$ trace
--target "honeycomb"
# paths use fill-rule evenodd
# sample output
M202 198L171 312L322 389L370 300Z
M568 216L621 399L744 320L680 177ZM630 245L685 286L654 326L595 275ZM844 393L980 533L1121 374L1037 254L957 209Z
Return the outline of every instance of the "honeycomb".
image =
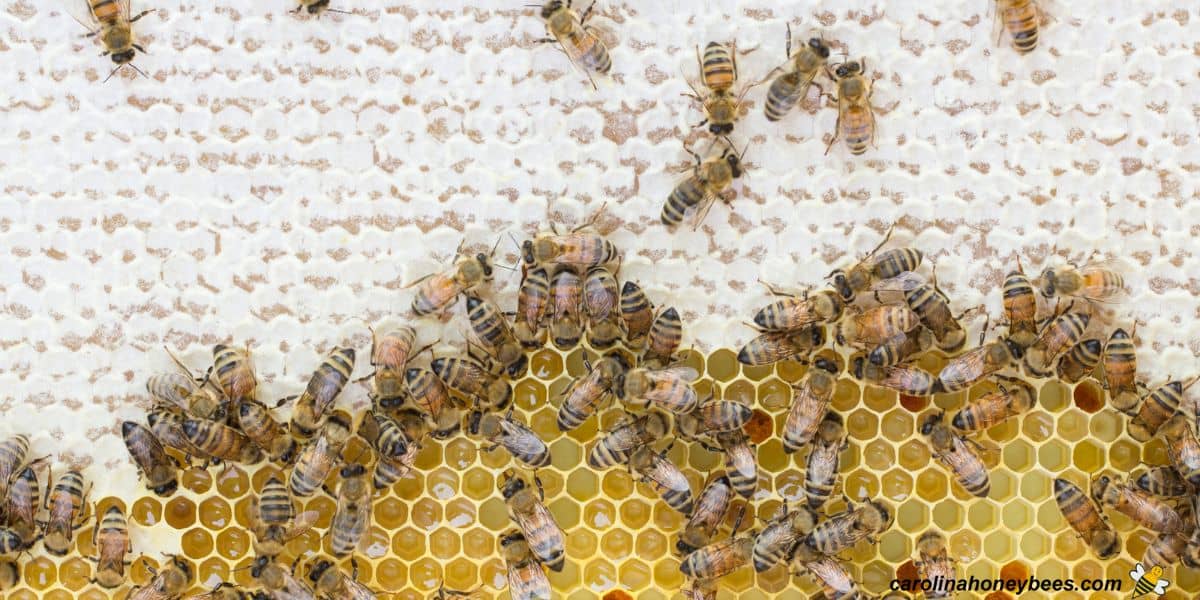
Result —
M846 554L851 571L869 593L883 593L893 578L912 577L915 537L932 527L945 532L961 577L1124 578L1156 535L1111 510L1106 512L1123 539L1123 552L1106 562L1096 559L1062 519L1051 492L1054 477L1066 477L1085 489L1091 475L1106 468L1127 473L1140 466L1166 464L1169 458L1160 439L1141 445L1125 434L1124 417L1105 405L1105 391L1091 378L1071 387L1055 381L1038 382L1038 405L1023 416L988 430L982 438L1003 449L986 456L992 481L991 496L977 501L962 490L934 460L916 428L920 415L935 409L951 409L994 389L991 383L979 383L967 391L918 399L858 383L842 375L831 406L844 417L851 443L841 456L841 489L849 497L884 497L898 507L894 525L874 546L862 541ZM548 573L557 595L573 600L621 589L640 599L671 599L684 583L672 546L685 519L620 467L598 473L585 465L586 445L624 413L614 405L569 434L557 431L554 396L585 370L581 347L566 353L548 348L531 353L528 372L514 383L514 409L552 447L553 465L538 471L549 507L567 534L565 569ZM511 460L504 449L484 453L473 440L457 435L445 441L429 439L417 457L415 473L375 499L372 526L358 562L359 581L404 599L425 599L439 588L503 590L505 569L496 544L497 534L511 526L496 482ZM180 547L135 545L135 552L146 552L130 569L130 583L145 584L166 551L177 551L194 566L193 592L203 592L222 580L253 587L249 569L252 557L248 515L251 498L278 468L261 466L185 470L178 493L167 499L143 496L128 503L110 496L96 503L100 513L115 502L127 510L132 531L148 532L151 539L178 538ZM682 361L704 373L698 391L751 405L774 420L775 431L758 445L760 481L748 513L768 520L780 506L782 497L796 498L803 485L804 452L785 455L779 437L793 384L807 368L791 360L757 368L738 364L734 350L720 349L708 354L685 350ZM22 582L6 596L15 600L122 597L90 584L94 556L89 527L76 536L77 554L55 559L36 546L32 558L22 559ZM719 581L722 590L734 599L794 598L793 589L812 594L820 589L810 577L792 577L781 564L761 574L746 566ZM321 535L333 514L334 500L319 493L299 503L322 514L317 527L290 542L282 559L329 550ZM709 472L723 468L721 457L695 444L678 443L669 454L684 469L697 493ZM1164 598L1178 600L1200 594L1200 572L1177 566L1166 573L1172 584ZM918 364L936 373L946 358L927 354ZM361 455L361 440L353 439L343 453L348 460ZM834 499L823 509L831 515L845 506ZM1021 598L1050 598L1045 592L1027 592ZM1084 593L1062 593L1056 599L1085 598ZM1117 593L1095 593L1087 598L1118 598ZM1001 593L988 596L989 600L1012 597Z

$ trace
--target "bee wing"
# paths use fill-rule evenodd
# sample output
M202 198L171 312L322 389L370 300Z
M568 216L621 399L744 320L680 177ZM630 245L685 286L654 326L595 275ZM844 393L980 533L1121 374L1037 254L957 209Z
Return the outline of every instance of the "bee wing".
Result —
M683 380L690 383L699 379L699 374L697 370L693 368L685 366L674 366L662 370L663 373L670 374Z
M291 539L297 537L312 528L316 523L319 517L320 512L313 510L304 511L296 515L291 526L286 534L285 539Z
M715 203L718 197L713 191L708 190L695 212L693 220L693 230L696 230L704 219L711 208Z
M874 290L887 291L899 291L906 292L916 288L928 282L919 274L912 272L905 272L895 277L876 282L870 288Z
M535 454L541 452L546 445L532 430L517 422L506 419L500 422L502 431L505 437L505 446L522 454Z
M1145 573L1145 568L1140 562L1135 564L1135 568L1131 571L1129 573L1130 578L1136 581L1141 580Z
M82 26L90 32L96 31L99 27L99 23L93 14L88 0L58 0L59 5L63 8L64 12L70 16Z
M1154 589L1154 593L1160 595L1164 594L1166 588L1170 582L1165 579L1159 579L1156 584Z

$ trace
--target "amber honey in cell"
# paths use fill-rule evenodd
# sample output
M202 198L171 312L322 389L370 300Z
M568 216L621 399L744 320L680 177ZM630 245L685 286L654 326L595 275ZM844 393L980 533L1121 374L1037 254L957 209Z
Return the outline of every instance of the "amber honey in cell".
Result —
M245 471L237 467L232 467L222 471L218 476L217 487L218 491L222 497L229 499L234 499L239 497L249 491L249 479Z
M1079 408L1088 413L1096 413L1105 405L1103 393L1098 387L1090 382L1085 382L1076 386L1073 392L1074 403Z
M219 532L217 539L217 548L220 555L230 559L239 559L244 557L250 546L250 539L248 534L243 530L235 528L230 528Z
M133 503L129 516L129 520L138 525L147 527L152 526L162 520L162 506L157 500L147 497L143 497Z
M426 536L422 532L410 527L405 527L394 535L392 541L392 546L393 550L400 558L411 561L423 555L425 551L425 542Z
M196 514L196 505L189 499L181 497L177 497L169 500L164 510L165 521L172 527L178 529L183 529L189 527L195 522Z
M601 600L633 600L633 596L626 592L619 590L616 590L605 593Z
M184 552L189 558L196 559L202 558L208 556L213 550L213 541L212 537L208 532L201 528L194 528L184 533L181 539L181 546Z
M90 563L79 558L71 558L61 564L59 568L58 578L60 583L72 590L77 590L87 585L90 578L92 569Z
M774 432L774 423L771 415L760 409L754 409L748 422L743 426L743 430L749 437L751 443L757 445L762 443L768 439Z

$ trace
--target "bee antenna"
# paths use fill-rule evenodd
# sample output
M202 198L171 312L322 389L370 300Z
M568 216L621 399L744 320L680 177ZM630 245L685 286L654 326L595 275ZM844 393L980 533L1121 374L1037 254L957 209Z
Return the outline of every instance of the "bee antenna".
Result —
M148 79L148 75L138 67L132 63L128 63L128 65L138 73L143 76L143 77Z
M111 71L109 75L103 80L103 83L105 83L123 67L125 65L119 65Z
M349 11L327 8L325 12L344 14L352 15L357 13L355 13L351 11Z

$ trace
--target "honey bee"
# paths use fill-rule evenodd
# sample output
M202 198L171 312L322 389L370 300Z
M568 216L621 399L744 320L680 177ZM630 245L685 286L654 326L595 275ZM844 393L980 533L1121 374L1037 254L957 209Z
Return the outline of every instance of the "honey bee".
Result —
M1003 369L1023 357L1024 349L1010 339L1005 338L985 344L980 340L981 345L949 360L940 372L938 377L940 388L946 392L954 392L966 389L978 381Z
M873 346L878 345L898 334L912 331L921 325L920 319L909 307L902 305L882 305L858 313L840 321L837 334L837 342L842 345Z
M163 446L177 450L191 457L198 457L208 459L214 458L208 452L194 444L184 431L183 426L186 417L181 413L170 410L164 407L151 409L146 416L151 432Z
M761 330L769 332L779 332L799 330L815 324L830 323L840 319L844 311L844 304L835 291L825 290L811 294L794 295L781 292L768 285L768 289L774 294L784 297L769 304L758 311L753 318L754 322Z
M1186 383L1179 381L1171 381L1153 390L1145 396L1138 411L1130 421L1127 427L1128 432L1132 438L1140 442L1145 442L1155 435L1161 426L1178 411L1185 391L1200 378L1193 379Z
M732 90L737 80L736 49L717 42L710 42L706 45L702 61L698 46L696 50L696 58L701 71L703 84L710 92L704 96L688 81L692 94L684 94L701 104L705 117L698 127L708 126L709 132L715 136L727 135L733 132L735 122L740 115L742 98L749 87L744 90L741 95L735 96Z
M1091 264L1078 269L1072 266L1045 269L1040 278L1040 290L1043 296L1048 298L1066 296L1092 301L1109 301L1121 295L1125 290L1123 277L1115 270L1099 264Z
M1057 316L1044 327L1036 341L1026 352L1024 363L1027 370L1030 374L1040 377L1050 376L1053 360L1066 349L1080 340L1090 321L1090 314L1078 312L1063 312Z
M258 556L274 557L282 553L286 543L311 529L319 517L319 513L313 509L296 514L289 490L282 481L272 475L265 483L259 497L251 499L250 522L250 530L254 535L254 549Z
M676 415L676 428L681 437L692 440L711 434L740 430L750 419L753 413L752 409L744 403L730 400L710 400L699 405L693 412Z
M409 445L405 454L395 457L379 456L373 475L373 485L377 491L389 487L411 472L421 445L419 441Z
M405 374L408 393L414 404L431 417L438 424L437 431L446 434L452 433L460 427L459 420L453 407L449 392L442 380L435 374L429 370L417 368L409 368Z
M501 551L506 563L506 575L510 597L514 600L548 600L552 598L551 586L545 572L532 552L530 546L522 532L511 530L501 536L499 540Z
M368 485L366 466L352 463L342 467L339 474L341 478L337 492L337 506L329 528L329 535L331 539L331 553L336 557L343 557L353 553L362 540L370 522L371 500L371 489Z
M789 556L798 543L815 529L818 517L812 509L802 505L793 510L789 510L786 501L774 517L755 538L752 549L753 568L758 572L766 571Z
M685 148L694 158L696 162L691 175L676 186L666 200L661 213L661 222L671 228L682 222L687 211L694 209L693 229L699 226L711 207L744 172L745 165L742 161L742 154L736 152L726 138L726 146L720 155L703 159L689 148Z
M192 568L188 563L179 557L168 555L170 562L163 568L157 571L147 565L147 569L155 576L144 586L135 586L127 596L128 600L167 600L179 598L187 588L192 574Z
M1183 415L1176 413L1161 429L1161 435L1165 443L1169 458L1177 473L1189 484L1194 487L1200 486L1200 443L1192 426Z
M785 71L773 80L769 88L764 106L764 112L767 119L773 122L781 120L801 99L805 97L819 72L824 68L830 53L828 45L819 37L810 38L805 46L801 47L793 57L791 50L793 40L789 24L787 29L786 50L790 68L776 68Z
M259 401L245 400L238 407L238 415L239 425L242 431L254 444L266 453L270 460L284 464L290 464L295 458L297 450L297 444L283 424L277 421L272 417L268 408Z
M569 267L579 270L585 270L594 266L612 264L620 260L620 252L614 244L597 234L586 231L601 214L602 209L568 234L540 234L532 240L527 240L522 243L522 258L526 266Z
M1037 47L1041 14L1041 10L1036 0L996 0L997 18L1001 21L1011 37L1011 44L1014 50L1021 54L1026 54L1033 51Z
M560 431L567 432L577 428L593 415L602 403L609 399L613 391L616 380L628 367L620 355L601 357L594 367L584 356L584 362L588 372L571 383L563 393L563 397L557 416L557 425Z
M79 520L81 511L86 502L83 476L78 470L72 469L59 478L44 505L48 511L48 519L44 527L43 542L47 552L57 556L65 556L70 549L75 529L81 528L87 519Z
M359 436L370 443L378 452L381 457L394 458L405 454L413 441L402 427L388 415L382 414L375 410L369 410L364 413L357 432Z
M491 282L493 277L493 267L489 255L480 253L472 257L460 257L449 270L431 274L416 281L409 285L418 287L412 303L412 313L418 317L443 312L450 307L460 294L475 290L480 286Z
M510 329L507 320L494 303L468 293L466 302L469 321L477 339L506 372L510 376L517 377L526 366L527 359L523 350Z
M565 563L565 535L544 503L544 495L540 481L535 474L534 481L537 487L536 495L524 480L509 470L503 474L500 484L501 491L508 508L510 518L522 533L537 561L554 571L561 571Z
M352 578L348 577L328 560L324 559L317 559L313 564L308 574L314 591L320 598L335 598L343 600L373 600L378 596L371 589Z
M851 547L860 540L865 539L873 540L889 528L894 520L895 512L887 503L881 500L870 500L857 504L846 498L847 509L819 523L804 540L805 545L819 553L831 556Z
M953 559L948 555L946 537L934 529L921 534L916 543L916 547L920 557L915 563L919 576L923 580L934 582L933 589L924 593L929 600L953 597L953 589L943 589L944 585L956 580L955 565Z
M921 433L928 438L932 453L951 473L964 490L977 497L986 497L990 490L990 479L986 465L969 444L974 445L976 449L982 449L971 440L957 434L944 424L944 412L935 412L922 422Z
M212 372L216 377L219 386L226 397L236 404L242 400L248 399L252 400L256 398L257 381L248 348L242 349L223 344L217 344L213 349L214 362Z
M785 452L793 453L809 443L817 433L822 419L827 411L835 391L839 367L832 361L823 357L818 357L801 380L794 385L791 405L785 423L783 433L783 444Z
M1070 348L1062 357L1057 366L1058 377L1065 383L1076 383L1093 372L1100 361L1103 344L1099 339L1090 338L1081 341Z
M146 487L160 497L166 497L174 494L178 487L177 474L179 465L167 454L158 440L148 429L133 421L124 421L122 425L122 433L125 444L138 469L145 481Z
M885 340L875 347L871 349L867 356L869 363L879 367L889 367L901 364L926 351L933 343L933 335L928 329L919 326L918 328L906 333L899 333Z
M850 371L856 379L878 386L898 391L903 394L914 396L928 396L942 391L940 381L937 377L918 367L909 365L899 365L888 367L883 367L872 364L864 357L858 356L852 360Z
M1131 335L1123 329L1118 328L1111 335L1105 346L1102 359L1105 384L1108 390L1113 407L1125 413L1133 413L1139 399L1136 380L1137 368L1136 349Z
M695 505L689 482L683 472L666 456L669 448L661 452L656 452L651 445L642 445L632 451L627 464L631 473L637 473L639 479L660 495L667 505L686 516L690 516Z
M849 269L836 269L828 275L832 285L845 304L852 302L859 292L866 290L880 282L891 279L916 270L923 260L923 253L919 250L907 247L892 249L879 254L879 249L889 241L894 229L890 227L882 241L855 265ZM925 321L923 314L910 300L909 307ZM924 324L936 333L936 328L926 323Z
M655 316L653 307L642 288L636 283L632 281L626 281L622 287L620 301L620 312L627 334L627 341L631 347L640 347L649 332Z
M214 421L188 418L183 421L182 429L190 441L208 455L218 459L248 464L258 463L263 457L262 451L247 436L236 429Z
M512 402L512 388L507 382L491 373L475 360L465 357L445 357L434 359L431 363L432 370L448 387L468 396L478 398L482 407L488 410L505 410Z
M704 546L686 556L680 564L680 570L685 576L700 579L718 579L747 565L751 562L756 535L753 531L741 536L736 536Z
M692 384L700 376L695 369L684 366L661 369L634 368L618 375L615 381L615 387L618 398L629 406L644 409L652 404L676 414L687 414L695 410L698 404L698 395Z
M550 449L530 428L513 418L511 411L504 416L477 411L470 413L468 431L471 435L480 436L492 443L483 450L490 451L502 446L517 460L534 469L548 466L551 461Z
M594 7L594 3L585 10L582 15L577 15L571 8L572 0L548 0L541 9L541 15L552 37L537 40L542 43L557 43L573 63L581 67L595 90L596 86L591 73L605 75L610 71L612 64L607 48L604 43L586 23Z
M714 434L715 440L725 456L725 469L734 490L744 498L750 499L757 489L758 481L757 458L755 449L749 444L748 436L739 429Z
M795 574L809 573L822 587L823 595L819 596L828 600L866 600L862 593L858 584L852 577L849 571L834 557L822 555L810 547L804 544L800 544L796 548L791 560L791 571Z
M686 555L710 543L718 530L732 501L734 492L728 475L722 474L710 481L702 490L695 503L695 507L676 543L676 548L681 555Z
M251 565L251 576L257 580L263 590L255 596L256 600L266 599L271 600L316 600L316 596L313 590L303 582L295 578L292 572L264 556L260 556Z
M1093 499L1101 505L1117 510L1138 524L1159 533L1185 533L1186 521L1174 507L1162 500L1130 486L1126 483L1118 480L1114 475L1104 473L1094 477L1091 482L1091 494Z
M1000 383L998 391L989 393L969 401L951 417L951 425L960 432L972 432L985 430L1005 422L1010 419L1020 415L1032 408L1036 402L1036 392L1032 386L1018 378L999 376Z
M1120 539L1114 529L1101 514L1099 509L1081 489L1066 479L1057 478L1053 481L1056 504L1068 525L1087 542L1098 558L1103 559L1110 558L1120 552Z
M543 325L543 316L550 301L550 282L548 270L542 266L530 267L526 264L523 268L523 276L517 296L517 309L512 328L513 335L525 349L539 349L545 341L546 331Z
M682 321L679 314L674 307L668 307L656 315L651 325L647 338L646 350L642 360L643 364L647 366L664 366L670 363L682 340L683 333L682 326Z
M351 348L334 347L312 375L304 391L296 401L292 412L290 432L300 440L309 439L321 426L326 414L332 407L337 397L349 380L354 367L356 351Z
M549 337L556 347L565 351L575 346L582 336L580 309L583 291L581 279L569 268L562 268L554 274L551 284L551 295Z
M832 494L838 473L840 453L848 447L843 419L836 413L831 411L826 413L819 426L815 443L806 460L806 468L804 484L804 493L808 506L815 510L823 507Z
M131 17L130 0L70 0L67 6L72 17L89 31L86 37L93 37L99 40L104 49L102 56L109 56L116 66L104 81L106 81L127 64L141 75L146 76L133 62L136 52L145 52L144 48L136 42L132 24L148 14L153 13L154 9L146 10Z
M1002 287L1002 294L1004 311L1007 322L1008 338L1023 348L1031 346L1038 336L1036 314L1037 316L1037 300L1032 281L1025 275L1018 256L1018 269L1008 272Z
M875 116L870 101L872 90L872 83L864 76L867 61L863 58L858 61L852 61L838 65L832 72L826 64L825 70L837 86L838 92L837 102L839 112L834 135L826 149L826 155L840 136L844 138L848 150L854 155L860 155L866 152L868 144L873 144L875 135Z
M405 396L404 376L408 359L415 355L416 332L413 327L405 325L385 330L381 335L372 328L372 344L370 365L374 368L374 394L376 398L388 400Z
M27 465L15 475L10 484L6 501L7 526L20 537L22 548L27 548L33 545L37 540L39 528L36 516L39 507L40 489L38 477L32 465Z
M187 412L198 417L219 420L224 418L224 403L219 392L206 383L201 383L194 379L182 364L178 363L185 373L162 373L151 376L147 381L146 389L161 407Z
M126 517L119 506L113 504L105 512L102 518L96 522L92 534L92 542L97 551L96 566L93 582L107 589L115 588L124 584L126 577L125 567L129 564L124 557L132 551L132 544L130 539Z
M779 361L793 358L802 362L807 362L811 356L826 343L826 327L819 325L810 325L798 330L775 332L762 332L740 349L737 358L740 363L753 366L769 365Z
M592 447L588 454L587 462L592 468L601 469L607 468L628 462L634 451L639 448L661 439L668 433L669 425L666 417L658 412L652 411L635 418L625 417Z
M8 496L9 483L16 474L18 469L25 465L30 445L29 437L21 433L10 437L0 443L0 516L4 514L3 500Z
M949 299L937 285L935 273L931 283L912 273L898 273L899 285L907 305L919 318L922 325L932 333L939 349L949 353L956 353L964 347L966 340L966 332L959 321L963 315L956 316L951 312ZM900 249L908 252L912 249Z
M1157 466L1150 468L1135 479L1135 486L1141 490L1157 496L1168 497L1181 497L1188 496L1191 492L1189 485L1172 466ZM1164 430L1165 437L1172 428L1175 417L1167 425L1168 429Z
M323 483L336 464L340 461L340 455L351 433L351 418L346 412L338 410L332 413L321 428L319 435L302 449L289 476L289 488L293 496L307 497L315 492Z
M1189 536L1179 533L1160 534L1146 549L1142 563L1163 566L1173 565L1179 562L1186 550L1189 540Z
M623 322L619 315L620 295L617 281L611 272L603 267L598 266L590 268L585 276L583 284L583 311L587 319L588 340L592 347L601 349L611 347L619 339L624 336Z

